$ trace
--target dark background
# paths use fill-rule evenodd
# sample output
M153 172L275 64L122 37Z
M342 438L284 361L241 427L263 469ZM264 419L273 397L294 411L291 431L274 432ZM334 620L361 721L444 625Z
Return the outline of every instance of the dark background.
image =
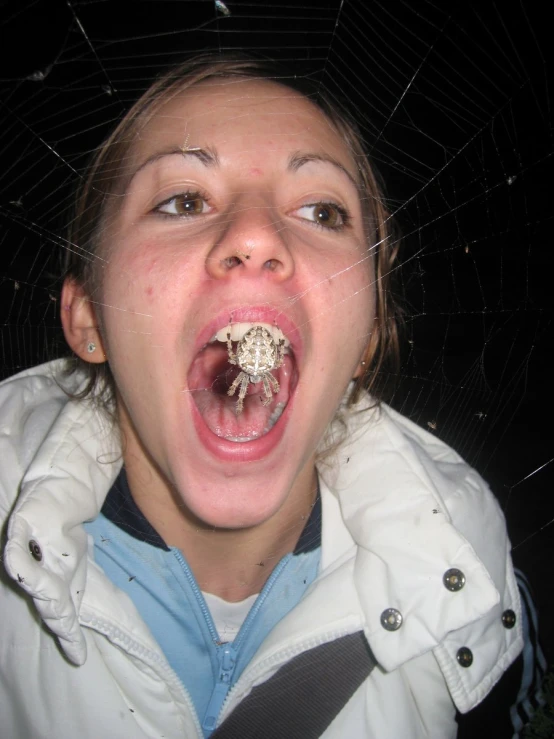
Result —
M554 450L552 424L552 150L549 19L538 3L457 3L344 1L226 2L226 10L211 0L88 0L77 2L12 0L0 3L0 248L0 372L4 377L60 352L57 311L59 262L65 248L63 233L71 193L90 152L158 72L187 53L211 49L245 49L289 63L299 75L310 75L329 92L347 97L362 123L369 150L385 180L389 204L402 235L402 267L396 275L406 314L403 341L403 363L392 405L455 447L489 481L507 516L516 562L532 580L541 613L542 638L550 660L554 656L552 562L554 535Z

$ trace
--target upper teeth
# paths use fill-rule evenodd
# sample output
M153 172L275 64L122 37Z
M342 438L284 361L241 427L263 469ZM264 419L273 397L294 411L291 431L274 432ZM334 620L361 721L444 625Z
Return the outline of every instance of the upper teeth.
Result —
M280 329L275 325L257 322L256 323L242 322L237 322L220 329L212 338L210 343L216 341L225 343L228 339L228 335L230 334L231 341L236 342L240 341L249 330L256 326L260 326L267 330L272 336L276 344L279 344L282 339L284 342L284 346L287 347L290 345L290 341L286 338Z

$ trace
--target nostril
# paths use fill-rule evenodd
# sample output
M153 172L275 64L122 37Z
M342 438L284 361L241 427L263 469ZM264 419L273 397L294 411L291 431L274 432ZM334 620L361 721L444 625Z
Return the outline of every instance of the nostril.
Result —
M278 260L274 259L269 259L271 260L267 260L264 264L264 267L270 271L276 271L279 264Z
M237 256L233 256L225 258L221 262L222 266L226 269L231 269L242 264L241 259Z

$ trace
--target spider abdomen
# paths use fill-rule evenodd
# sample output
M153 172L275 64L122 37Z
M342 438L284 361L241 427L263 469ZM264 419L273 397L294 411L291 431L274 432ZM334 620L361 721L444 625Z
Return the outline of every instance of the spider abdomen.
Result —
M251 377L251 383L261 382L261 374L270 371L276 367L277 361L277 350L275 342L270 333L264 328L260 326L256 326L246 333L239 343L237 349L237 363L239 367Z

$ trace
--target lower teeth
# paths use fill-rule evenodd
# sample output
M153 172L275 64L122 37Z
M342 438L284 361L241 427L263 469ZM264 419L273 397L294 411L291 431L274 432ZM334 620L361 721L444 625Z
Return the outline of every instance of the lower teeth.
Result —
M277 404L270 417L268 421L268 424L264 432L265 433L272 429L281 416L286 404L282 401Z
M278 421L286 405L284 402L279 402L276 406L268 420L267 426L263 430L261 433L247 436L223 436L226 440L237 443L244 443L252 441L261 437L268 433Z
M260 437L259 436L245 437L241 437L225 436L227 437L222 437L229 441L237 443L244 443L252 441Z

